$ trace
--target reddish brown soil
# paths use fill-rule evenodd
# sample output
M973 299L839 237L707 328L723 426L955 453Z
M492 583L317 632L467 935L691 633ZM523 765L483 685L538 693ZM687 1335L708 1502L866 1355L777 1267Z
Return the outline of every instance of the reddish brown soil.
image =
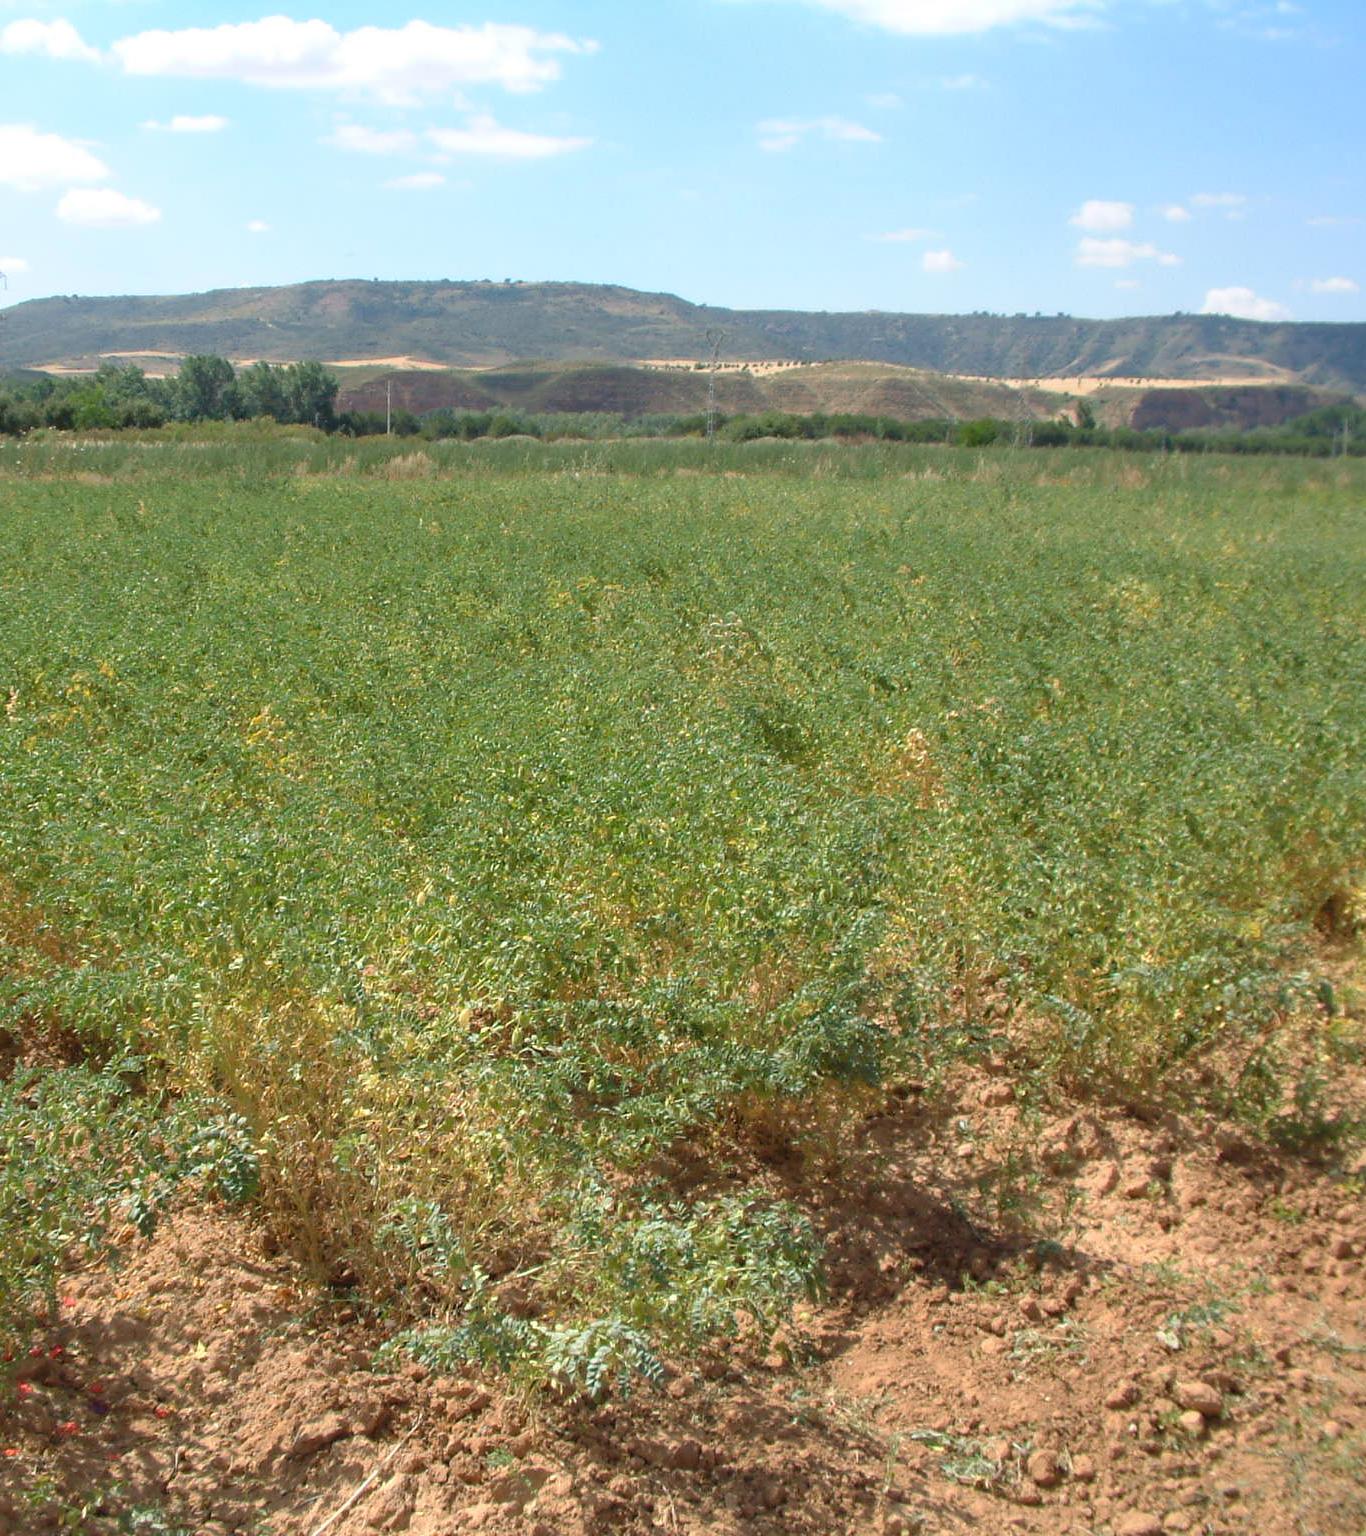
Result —
M962 1084L950 1115L892 1097L868 1122L836 1182L807 1181L802 1193L830 1235L832 1299L803 1319L805 1364L720 1355L623 1405L525 1408L488 1382L372 1372L373 1336L340 1299L310 1293L245 1220L206 1208L189 1211L117 1271L73 1279L47 1353L25 1362L22 1395L0 1407L0 1532L117 1531L101 1508L164 1510L167 1525L210 1536L332 1536L627 1532L731 1533L1190 1532L1315 1536L1366 1530L1366 1210L1362 1179L1256 1149L1226 1129L1170 1117L1153 1124L1110 1110L1039 1119L1016 1110L1006 1081L984 1075Z

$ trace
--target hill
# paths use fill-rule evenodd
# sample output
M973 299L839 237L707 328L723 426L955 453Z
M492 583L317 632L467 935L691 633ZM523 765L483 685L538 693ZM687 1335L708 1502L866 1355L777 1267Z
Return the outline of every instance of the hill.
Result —
M1353 392L1366 391L1366 324L1255 323L1218 316L1179 315L1100 321L1058 316L934 315L730 310L620 287L572 283L394 282L343 280L164 297L48 298L14 306L0 318L0 368L92 365L105 355L169 356L208 351L239 359L361 361L418 358L449 368L489 368L527 358L606 363L701 357L710 328L725 331L723 356L734 359L864 360L944 373L1018 379L1083 375L1156 379L1271 380Z

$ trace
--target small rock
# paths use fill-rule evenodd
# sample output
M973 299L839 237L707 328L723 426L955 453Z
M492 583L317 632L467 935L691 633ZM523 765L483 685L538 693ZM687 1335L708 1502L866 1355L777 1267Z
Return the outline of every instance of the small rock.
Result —
M1227 1128L1221 1128L1215 1131L1213 1138L1219 1161L1237 1165L1252 1163L1255 1159L1255 1152L1251 1145L1243 1138Z
M957 1145L954 1150L955 1156L961 1160L967 1160L973 1158L975 1151L975 1147L973 1143L965 1141Z
M1002 1338L989 1334L981 1343L981 1351L984 1355L995 1356L1004 1353L1007 1347L1006 1341Z
M1182 1430L1187 1434L1196 1438L1203 1437L1206 1431L1206 1420L1202 1414L1194 1410L1188 1410L1180 1414L1177 1422Z
M447 1413L452 1422L458 1422L477 1415L490 1405L491 1399L490 1395L481 1389L469 1389L465 1394L452 1398L447 1405Z
M1330 1250L1332 1257L1338 1260L1348 1260L1354 1257L1355 1250L1351 1241L1344 1237L1339 1237L1332 1244Z
M1068 1310L1068 1303L1063 1297L1050 1297L1042 1302L1042 1310L1047 1316L1055 1319L1064 1316Z
M1031 1454L1026 1463L1026 1472L1032 1482L1040 1488L1049 1488L1057 1486L1062 1480L1063 1475L1058 1456L1050 1450L1038 1450Z
M1028 1321L1037 1323L1041 1321L1043 1316L1042 1308L1036 1298L1029 1296L1022 1300L1019 1307L1021 1315Z
M1094 1460L1091 1456L1083 1454L1072 1458L1071 1469L1072 1476L1077 1482L1088 1483L1094 1481L1097 1475L1097 1468Z
M997 1082L986 1087L980 1097L980 1103L986 1108L1002 1107L1010 1105L1014 1099L1014 1089L1008 1082Z
M379 1399L361 1401L352 1410L348 1427L351 1434L367 1437L373 1437L383 1429L391 1417L391 1408Z
M298 1429L287 1454L293 1458L304 1458L314 1454L348 1435L350 1431L344 1420L337 1413L330 1413Z
M690 1438L684 1438L672 1446L670 1452L670 1462L674 1469L688 1471L696 1470L701 1464L703 1449L697 1440Z
M1165 1516L1162 1525L1163 1532L1177 1536L1192 1529L1193 1522L1192 1517L1184 1511L1176 1510Z
M1150 1180L1144 1175L1127 1178L1122 1185L1120 1193L1125 1200L1140 1200L1148 1197Z
M1120 1170L1114 1162L1103 1164L1085 1187L1098 1196L1107 1196L1115 1190L1120 1181Z
M1202 1380L1178 1380L1171 1389L1171 1396L1180 1408L1197 1412L1209 1419L1217 1419L1223 1415L1223 1397L1212 1384Z
M1121 1516L1114 1524L1115 1536L1163 1536L1162 1520L1148 1512L1132 1511Z
M1322 1425L1320 1431L1321 1438L1328 1440L1334 1440L1340 1438L1342 1431L1341 1425L1337 1421L1327 1420Z
M1105 1408L1115 1411L1120 1411L1132 1406L1139 1400L1140 1394L1138 1387L1132 1383L1125 1383L1114 1388L1105 1399Z

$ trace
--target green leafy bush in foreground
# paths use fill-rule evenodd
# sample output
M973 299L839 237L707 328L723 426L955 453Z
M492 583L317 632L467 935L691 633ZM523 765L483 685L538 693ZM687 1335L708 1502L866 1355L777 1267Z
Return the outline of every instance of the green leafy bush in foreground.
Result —
M63 1268L75 1262L108 1258L128 1226L149 1237L182 1181L194 1177L209 1191L238 1202L254 1195L258 1178L256 1156L244 1123L238 1117L206 1114L205 1106L185 1101L166 1113L127 1085L136 1062L96 1071L83 1067L21 1068L0 1082L0 1310L0 1354L15 1355L40 1317L51 1324L59 1318L58 1281Z

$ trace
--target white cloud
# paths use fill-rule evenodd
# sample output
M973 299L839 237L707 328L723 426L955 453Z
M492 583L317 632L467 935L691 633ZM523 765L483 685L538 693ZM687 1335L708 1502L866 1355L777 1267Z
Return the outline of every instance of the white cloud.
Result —
M215 115L192 116L188 115L175 115L166 123L150 120L143 122L142 127L147 130L180 134L208 134L220 132L229 127L229 121L226 117Z
M1261 321L1273 321L1290 319L1290 313L1286 307L1277 302L1257 295L1251 288L1243 286L1211 289L1207 292L1201 313Z
M1068 220L1073 226L1096 233L1109 233L1127 229L1132 226L1135 208L1132 203L1119 201L1089 200L1084 202L1079 210Z
M966 264L955 256L950 249L926 251L922 259L922 267L925 272L937 274L949 274L963 269Z
M884 30L907 35L945 35L983 32L998 26L1032 21L1075 24L1098 8L1097 0L808 0L812 4Z
M1166 204L1160 210L1162 217L1169 222L1176 223L1190 222L1193 216L1183 204Z
M1142 285L1140 281L1136 279L1117 279L1114 285L1117 290L1128 291L1132 291L1141 289Z
M987 81L981 76L971 73L966 73L942 78L939 83L942 89L952 91L987 89Z
M257 85L289 89L362 91L391 102L404 102L469 85L496 85L513 92L533 91L561 77L560 56L593 54L598 44L523 26L494 23L441 27L416 19L399 28L366 26L342 33L321 19L301 21L277 14L255 22L226 23L216 27L148 31L119 40L111 50L127 74L135 75L234 79Z
M903 99L898 94L889 92L869 94L865 99L868 105L879 110L899 110L904 104Z
M1309 227L1318 228L1337 228L1358 226L1364 221L1359 217L1347 216L1321 215L1312 217L1306 221Z
M1327 278L1311 280L1309 284L1310 291L1317 294L1328 295L1355 294L1360 292L1360 285L1353 279L1341 275Z
M830 142L851 142L874 143L883 141L880 134L862 125L838 116L825 116L808 120L767 119L757 126L760 148L768 152L783 152L794 147L808 137L815 137Z
M443 174L435 172L420 172L391 179L383 184L387 189L405 191L415 191L434 190L444 185L446 180Z
M323 142L337 148L353 152L381 155L409 153L417 148L419 141L416 134L407 130L382 131L356 124L342 123Z
M101 181L110 175L109 169L81 143L38 130L32 124L0 124L0 184L22 191L36 191L46 187Z
M0 274L7 276L24 274L29 271L29 263L26 259L16 256L0 256Z
M427 137L443 154L485 156L509 159L537 159L557 156L590 147L592 140L586 138L560 137L524 132L503 127L490 115L473 116L463 130L427 129Z
M0 30L0 54L18 55L25 54L39 55L54 59L93 62L99 59L98 52L86 44L72 24L62 19L47 22L31 19L22 19L10 23Z
M247 232L253 234L264 234L270 232L271 226L267 221L260 219L252 219L246 223L244 227Z
M68 190L57 206L57 215L63 222L83 227L111 229L140 227L156 223L161 219L161 211L148 203L111 189L85 189Z
M934 236L937 232L931 229L911 227L887 232L869 237L875 241L882 243L902 244L915 243Z
M1169 267L1180 265L1180 258L1171 253L1163 252L1150 242L1139 243L1120 238L1104 239L1085 237L1079 243L1075 260L1079 267L1126 268L1140 261L1151 260L1162 266Z

